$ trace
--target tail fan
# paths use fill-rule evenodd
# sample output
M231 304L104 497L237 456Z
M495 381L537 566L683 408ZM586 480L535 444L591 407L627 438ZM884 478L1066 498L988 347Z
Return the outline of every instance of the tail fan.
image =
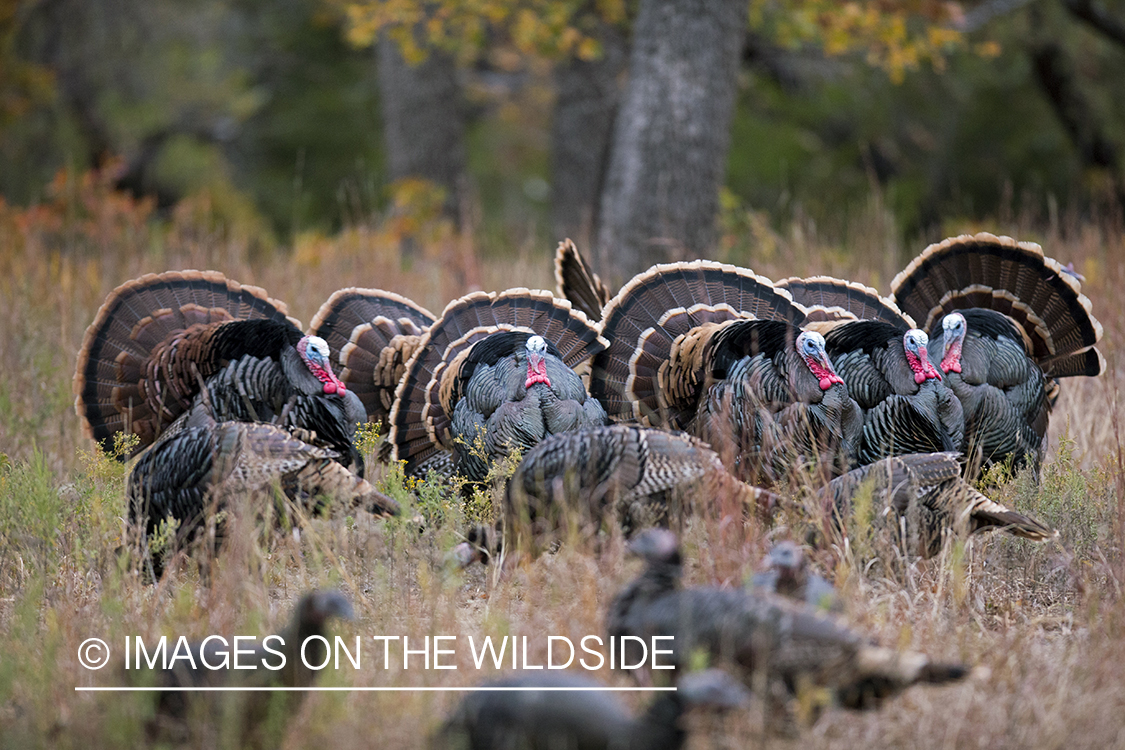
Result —
M581 310L592 320L600 320L604 307L611 297L609 290L571 240L567 239L559 244L555 258L555 276L558 295L570 301L574 308Z
M788 290L795 302L807 309L809 321L866 320L878 320L908 329L916 327L914 320L900 310L893 300L883 297L874 289L858 283L826 276L817 276L806 278L791 277L776 283L776 288Z
M900 308L915 318L924 330L932 331L944 315L955 310L977 307L995 310L1008 316L1022 329L1032 357L1046 371L1051 361L1088 350L1102 337L1102 326L1093 316L1090 300L1082 294L1080 280L1056 261L1044 255L1039 245L981 233L951 238L928 247L892 281L893 298ZM1084 365L1100 364L1100 357L1085 359ZM1090 374L1090 366L1080 374Z
M323 304L313 319L309 332L325 339L339 366L338 376L362 401L369 419L387 422L393 402L395 389L405 370L406 365L425 332L434 321L435 315L409 299L388 291L352 287L338 290Z

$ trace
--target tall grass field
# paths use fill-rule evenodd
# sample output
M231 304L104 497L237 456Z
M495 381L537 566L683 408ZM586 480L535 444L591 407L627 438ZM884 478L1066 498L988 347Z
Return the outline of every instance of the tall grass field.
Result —
M157 702L153 693L76 691L75 687L141 685L145 678L124 668L124 638L269 634L283 627L299 595L316 587L340 588L354 605L355 619L333 625L348 644L361 637L363 665L324 669L319 685L345 687L469 687L497 674L491 665L477 670L466 638L528 636L528 662L546 663L547 636L605 635L604 615L612 598L640 569L617 535L596 544L564 544L554 553L461 570L449 560L468 516L489 514L487 493L468 509L445 487L403 480L400 468L369 462L369 477L403 504L403 516L387 521L336 512L291 528L248 524L236 533L204 579L192 563L174 566L155 586L120 550L127 513L123 464L93 448L74 413L71 381L84 330L112 288L144 273L186 268L215 269L240 282L262 286L305 325L333 291L346 286L377 287L404 294L437 313L452 299L473 289L552 288L552 244L530 239L489 246L438 226L407 254L392 228L356 226L333 236L300 236L291 247L273 248L210 222L206 202L182 203L171 216L155 218L149 206L112 194L93 175L59 185L56 200L28 209L0 208L0 748L150 747L146 726ZM775 731L765 700L725 716L691 716L692 748L1125 748L1125 457L1120 346L1125 339L1125 235L1110 222L1062 222L1045 228L1014 219L991 225L949 225L948 234L987 230L1042 244L1047 254L1085 274L1084 289L1106 331L1101 344L1109 369L1100 379L1069 379L1051 416L1048 456L1038 484L1027 474L998 477L990 495L1059 529L1058 540L1038 545L997 534L952 542L933 560L905 559L858 527L847 543L812 552L814 565L841 589L847 619L881 643L979 667L967 681L941 688L914 687L873 713L830 708L815 718L798 699L787 731ZM458 692L344 691L310 693L291 716L272 715L283 748L420 748L462 696ZM847 277L887 292L891 278L922 246L903 246L876 205L842 237L826 238L802 224L724 241L718 257L774 279L819 273ZM796 508L784 510L771 529L702 515L688 520L683 531L687 584L742 585L776 536L796 535L805 521ZM424 669L419 656L404 670L398 645L384 666L380 636L408 636L414 649L428 636L457 635L451 670ZM95 671L80 666L79 645L92 636L105 640L113 652L109 665ZM608 685L630 686L630 678L604 670L590 674ZM625 692L622 699L639 710L649 697ZM221 732L205 742L234 742Z

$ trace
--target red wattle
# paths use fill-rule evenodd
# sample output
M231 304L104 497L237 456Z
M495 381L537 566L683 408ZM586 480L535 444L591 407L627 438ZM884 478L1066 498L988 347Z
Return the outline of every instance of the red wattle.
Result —
M540 360L538 364L534 366L529 363L527 377L525 383L525 388L528 388L537 383L544 384L550 386L551 384L546 372L545 360Z
M832 383L831 379L827 377L822 377L819 381L819 385L822 390L827 390L831 387Z
M914 373L914 380L916 384L923 384L928 377L922 370L916 370Z
M337 391L337 387L334 383L330 382L323 382L323 392L327 394L335 394Z

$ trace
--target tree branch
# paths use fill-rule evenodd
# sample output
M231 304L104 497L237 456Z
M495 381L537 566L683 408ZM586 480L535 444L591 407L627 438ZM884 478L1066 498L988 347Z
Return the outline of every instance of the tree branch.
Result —
M1070 13L1087 24L1096 31L1120 45L1125 46L1125 23L1110 14L1100 3L1096 3L1092 0L1062 0L1064 5Z

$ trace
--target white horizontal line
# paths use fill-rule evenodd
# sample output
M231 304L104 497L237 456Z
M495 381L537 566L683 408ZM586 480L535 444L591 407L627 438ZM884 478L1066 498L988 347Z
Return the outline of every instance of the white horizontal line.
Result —
M75 686L75 691L86 692L524 692L537 691L560 692L663 692L676 691L677 687L561 687L557 686L539 687L478 686L456 687L296 687L224 686L158 687Z

